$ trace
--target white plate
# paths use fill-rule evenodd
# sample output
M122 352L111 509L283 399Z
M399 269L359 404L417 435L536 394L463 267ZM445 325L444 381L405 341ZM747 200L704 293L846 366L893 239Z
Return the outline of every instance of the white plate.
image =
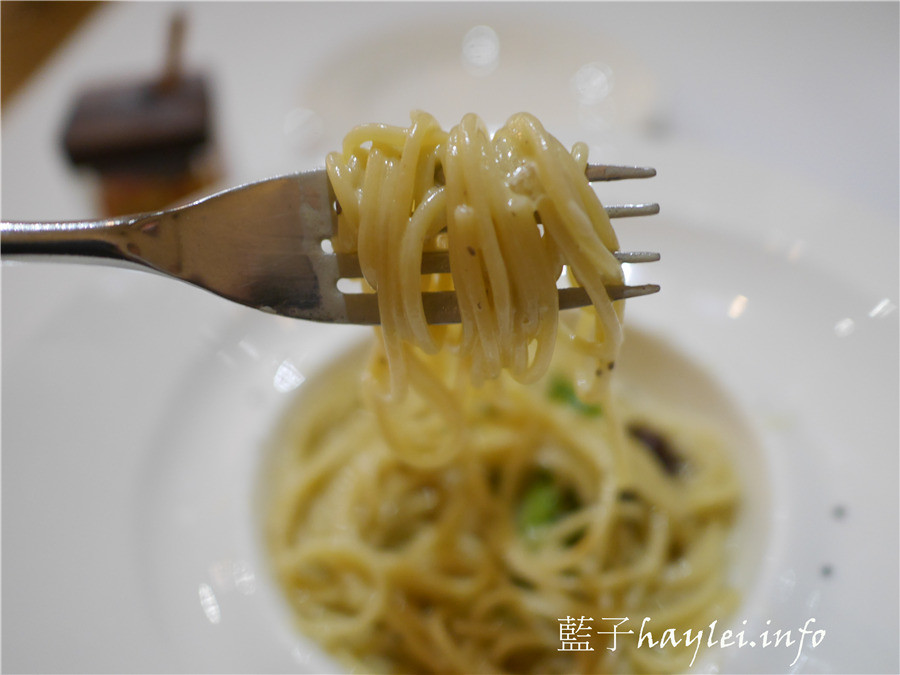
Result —
M322 672L321 656L292 630L268 579L256 536L257 473L270 435L298 385L361 336L360 331L271 318L151 275L105 268L3 264L3 670L19 672ZM515 84L524 72L536 73L547 95L534 105L548 127L569 142L586 136L603 160L653 163L661 172L652 182L610 185L600 193L606 202L658 200L663 214L620 225L623 248L660 250L663 262L634 269L635 278L662 282L664 293L629 303L629 321L664 340L709 376L751 431L738 460L748 491L749 517L736 555L747 598L738 615L749 640L765 628L798 631L810 618L827 634L817 649L797 654L788 647L711 649L712 667L749 672L898 672L898 341L896 224L796 179L682 142L636 142L625 124L603 129L589 105L554 108L577 65L602 60L644 89L602 104L645 122L654 81L639 62L607 41L586 40L570 5L564 32L547 25L535 32L496 6L487 17L504 39L506 81ZM309 67L311 52L325 65L350 60L360 34L383 27L383 42L419 21L436 25L429 9L405 4L403 20L356 6L341 35L268 23L277 78L258 78L239 39L240 5L208 9L196 7L198 38L221 63L222 126L226 155L239 181L313 165L353 121L400 115L421 88L432 98L421 104L450 124L459 107L499 112L509 101L504 91L476 83L448 94L407 70L390 100L336 101L342 90L311 86L346 70ZM66 87L92 70L75 57L61 64L14 120L62 109ZM130 35L117 17L161 17L151 3L135 3L93 25L92 63L103 62L112 42ZM36 153L33 167L61 184L45 197L59 218L86 200L61 178L50 152ZM530 69L541 50L516 51L540 32L563 44L564 68ZM431 71L459 68L459 52L437 27L420 50L431 55ZM399 53L387 48L353 71L358 78L392 72ZM453 34L478 23L462 9L442 9ZM337 9L303 6L311 25L332 25ZM32 151L21 135L4 138L4 156ZM325 114L336 102L364 107L345 119ZM29 190L27 178L4 175L6 194ZM235 47L223 55L213 33L229 38ZM705 391L701 375L690 375L689 392ZM267 23L261 19L245 28L249 34Z
M4 591L4 658L11 669L231 671L323 670L316 653L293 633L267 576L256 536L257 473L267 444L296 387L367 332L277 319L212 302L193 289L134 273L30 266L4 270L5 296L14 300L31 282L66 281L59 313L46 315L4 350L4 574L19 581ZM895 666L897 566L897 311L869 316L878 298L738 237L699 231L671 217L635 226L627 240L651 242L665 254L662 264L635 269L663 284L662 294L629 303L629 320L665 340L710 375L753 430L747 453L739 458L752 511L751 548L736 548L737 567L752 566L738 620L747 619L747 639L766 628L798 631L812 617L827 637L793 665L802 672L889 671ZM780 672L797 656L791 649L729 648L712 655L730 671ZM28 321L26 307L4 307L6 322ZM79 651L77 645L102 635L106 649ZM684 382L684 397L702 388L695 373ZM60 651L42 650L50 639Z

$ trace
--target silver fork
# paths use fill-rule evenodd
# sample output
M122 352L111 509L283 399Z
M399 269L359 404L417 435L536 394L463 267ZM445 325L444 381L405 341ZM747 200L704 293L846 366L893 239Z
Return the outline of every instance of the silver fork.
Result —
M379 323L377 299L373 293L349 293L338 289L338 279L360 277L359 261L354 255L332 253L329 244L334 233L338 206L324 169L273 178L227 190L180 208L93 221L45 222L3 222L0 249L3 258L66 257L72 260L103 261L153 271L194 284L230 300L274 314L315 321L372 325ZM431 292L422 294L426 317L433 324L459 322L459 313L454 292ZM654 176L654 168L590 165L586 173L592 182ZM610 218L657 214L657 203L606 207ZM608 287L611 298L622 299L658 292L656 284ZM580 287L559 288L560 308L583 306L591 301ZM422 273L449 272L447 253L428 253L423 257ZM624 263L658 261L657 253L619 252L615 256Z

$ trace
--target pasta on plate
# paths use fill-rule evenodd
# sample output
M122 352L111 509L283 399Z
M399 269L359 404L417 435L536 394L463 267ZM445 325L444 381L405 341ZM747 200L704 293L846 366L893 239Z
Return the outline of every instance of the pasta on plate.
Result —
M349 665L367 672L675 672L691 665L694 648L651 648L621 634L645 617L680 634L701 628L730 611L737 599L727 582L727 541L739 497L737 481L714 426L630 398L617 389L612 374L623 336L623 302L611 302L604 287L623 281L621 267L612 254L619 246L603 207L585 178L586 146L567 150L530 115L515 115L492 136L474 114L447 132L428 114L414 112L410 128L370 125L354 129L326 163L340 210L334 250L358 253L366 284L377 292L382 324L362 367L352 358L305 388L282 436L267 486L266 537L274 571L301 629ZM461 325L429 327L423 317L421 292L454 289L459 297ZM593 307L559 313L555 285L563 270L590 295ZM450 253L451 273L421 277L419 268L422 251L443 249ZM611 651L609 619L629 617Z

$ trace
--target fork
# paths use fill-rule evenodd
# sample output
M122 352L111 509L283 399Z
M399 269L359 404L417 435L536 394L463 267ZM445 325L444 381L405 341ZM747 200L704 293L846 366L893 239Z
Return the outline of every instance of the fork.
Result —
M93 221L38 222L3 222L0 251L3 258L53 257L64 256L71 260L100 261L152 271L190 283L233 301L274 314L311 321L373 325L380 322L376 295L372 293L350 293L339 290L338 280L362 277L357 256L332 252L330 245L339 209L326 173L323 169L277 177L233 188L178 208ZM425 314L430 324L455 323L460 320L455 294L451 291L422 293ZM605 181L654 176L654 168L590 165L585 172L590 181ZM606 207L610 218L657 214L657 203ZM450 272L447 252L427 252L422 259L422 274ZM657 292L657 284L612 286L607 289L612 299L622 299ZM591 302L581 287L559 288L560 309L583 306ZM617 259L627 263L658 261L657 253L615 252Z

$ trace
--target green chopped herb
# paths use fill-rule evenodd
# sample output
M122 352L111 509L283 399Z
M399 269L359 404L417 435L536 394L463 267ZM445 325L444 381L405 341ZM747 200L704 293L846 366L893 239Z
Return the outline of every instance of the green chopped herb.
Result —
M570 381L560 375L551 379L548 389L547 395L551 400L568 405L581 414L590 417L595 417L601 415L602 411L599 405L587 403L581 400L576 393L574 387Z
M520 503L518 514L518 522L519 532L531 537L537 529L553 522L559 515L561 496L559 489L555 486L548 475L540 475L532 483L526 491Z
M539 537L541 530L577 508L578 504L577 497L569 490L562 489L554 480L551 474L545 471L537 472L527 486L519 503L517 514L517 527L521 536L534 540Z

